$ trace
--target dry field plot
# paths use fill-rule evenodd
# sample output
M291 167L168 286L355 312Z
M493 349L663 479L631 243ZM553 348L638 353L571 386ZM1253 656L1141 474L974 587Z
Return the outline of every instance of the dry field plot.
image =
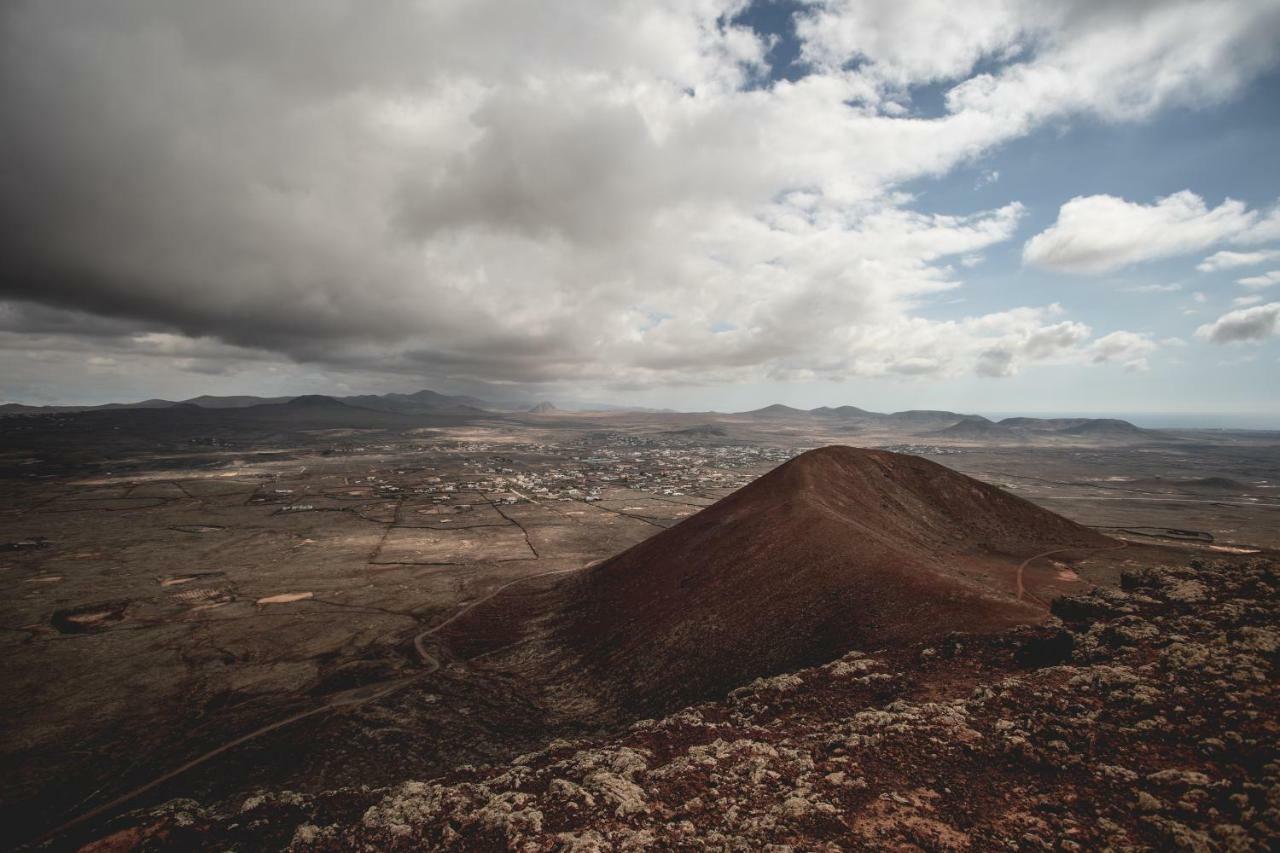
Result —
M592 504L576 502L555 502L556 503L521 504L502 508L503 512L526 529L532 547L543 560L554 559L576 561L581 564L612 556L654 534L659 528L656 523L611 512Z
M536 559L521 529L514 525L488 526L456 530L440 530L424 528L394 528L390 530L380 550L372 561L375 565L406 563L433 564L449 564L529 559Z
M511 522L482 498L478 497L472 502L461 500L455 503L443 504L416 502L407 502L401 507L396 528L408 528L456 529L485 526L510 526Z
M661 522L666 527L698 512L702 506L652 498L638 493L632 496L602 501L595 505L601 509L629 516Z

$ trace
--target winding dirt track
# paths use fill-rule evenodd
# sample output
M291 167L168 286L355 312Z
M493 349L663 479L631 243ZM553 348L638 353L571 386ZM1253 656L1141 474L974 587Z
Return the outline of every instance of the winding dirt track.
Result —
M467 614L477 607L488 602L506 590L517 585L537 578L581 571L584 567L555 570L524 576L511 581L498 588L488 595L473 602L443 622L418 634L414 639L414 647L424 664L435 666L429 672L433 672L441 668L438 660L426 651L424 640ZM419 675L429 674L425 672Z
M194 768L234 748L268 733L313 716L342 707L355 707L389 695L439 669L439 663L433 657L430 662L434 667L386 685L381 689L370 692L370 686L351 691L328 703L290 716L245 734L195 758L151 781L131 790L68 821L34 839L31 844L39 845L94 818L113 811L119 807Z
M1072 547L1060 548L1040 553L1027 558L1018 565L1016 573L1016 594L1019 601L1026 599L1033 601L1048 610L1050 605L1026 590L1024 584L1024 571L1029 564L1037 560L1057 554L1082 551L1095 552L1104 552L1122 549L1128 546L1128 542L1123 540L1116 544L1111 546L1091 548L1085 547Z

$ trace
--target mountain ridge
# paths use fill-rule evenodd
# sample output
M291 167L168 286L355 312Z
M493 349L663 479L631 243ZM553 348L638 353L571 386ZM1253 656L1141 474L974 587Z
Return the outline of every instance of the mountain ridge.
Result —
M177 402L158 398L132 403L112 403L90 406L33 406L17 403L0 404L0 415L68 414L97 411L170 410L184 403L204 409L240 410L270 405L286 405L299 397L323 396L360 409L407 415L445 415L594 414L604 417L615 415L701 415L709 419L722 418L734 421L810 422L847 433L865 428L899 429L913 434L970 440L989 438L1017 440L1035 436L1102 439L1116 441L1139 440L1155 433L1118 418L1063 418L1007 417L997 423L981 415L939 410L917 409L880 413L850 405L822 406L806 410L778 403L752 410L733 413L714 412L683 412L635 407L604 407L564 410L548 402L494 402L466 395L448 395L427 389L406 393L259 397L251 395L202 395Z

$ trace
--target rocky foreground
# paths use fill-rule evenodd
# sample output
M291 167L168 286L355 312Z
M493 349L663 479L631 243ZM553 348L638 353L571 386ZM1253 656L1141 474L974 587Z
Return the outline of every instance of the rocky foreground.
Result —
M1087 850L1106 849L1265 850L1280 844L1280 694L1275 671L1280 658L1280 566L1257 562L1144 570L1124 575L1122 587L1054 602L1062 627L1017 630L993 637L952 635L930 647L847 655L824 666L757 681L718 701L693 706L664 719L641 721L611 740L551 743L546 749L498 767L462 768L444 778L377 790L339 790L317 795L263 793L246 799L235 814L220 814L183 799L127 818L89 849L490 849L594 851L619 849L826 850Z

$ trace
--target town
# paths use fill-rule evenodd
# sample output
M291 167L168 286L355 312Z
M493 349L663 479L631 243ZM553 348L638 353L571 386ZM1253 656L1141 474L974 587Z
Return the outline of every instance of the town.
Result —
M534 500L598 502L616 490L628 490L660 496L715 498L744 485L760 473L805 451L808 446L766 447L740 444L704 445L682 438L669 438L600 431L565 444L450 441L411 444L345 445L327 448L323 454L326 463L345 458L368 458L371 462L394 455L396 464L373 468L363 476L344 476L343 485L360 488L353 496L371 494L379 498L426 497L439 504L455 504L457 495L481 492L497 503L512 504ZM253 503L281 504L281 511L306 511L324 508L305 498L318 488L277 488L274 484L296 475L287 467L277 471L252 499Z

